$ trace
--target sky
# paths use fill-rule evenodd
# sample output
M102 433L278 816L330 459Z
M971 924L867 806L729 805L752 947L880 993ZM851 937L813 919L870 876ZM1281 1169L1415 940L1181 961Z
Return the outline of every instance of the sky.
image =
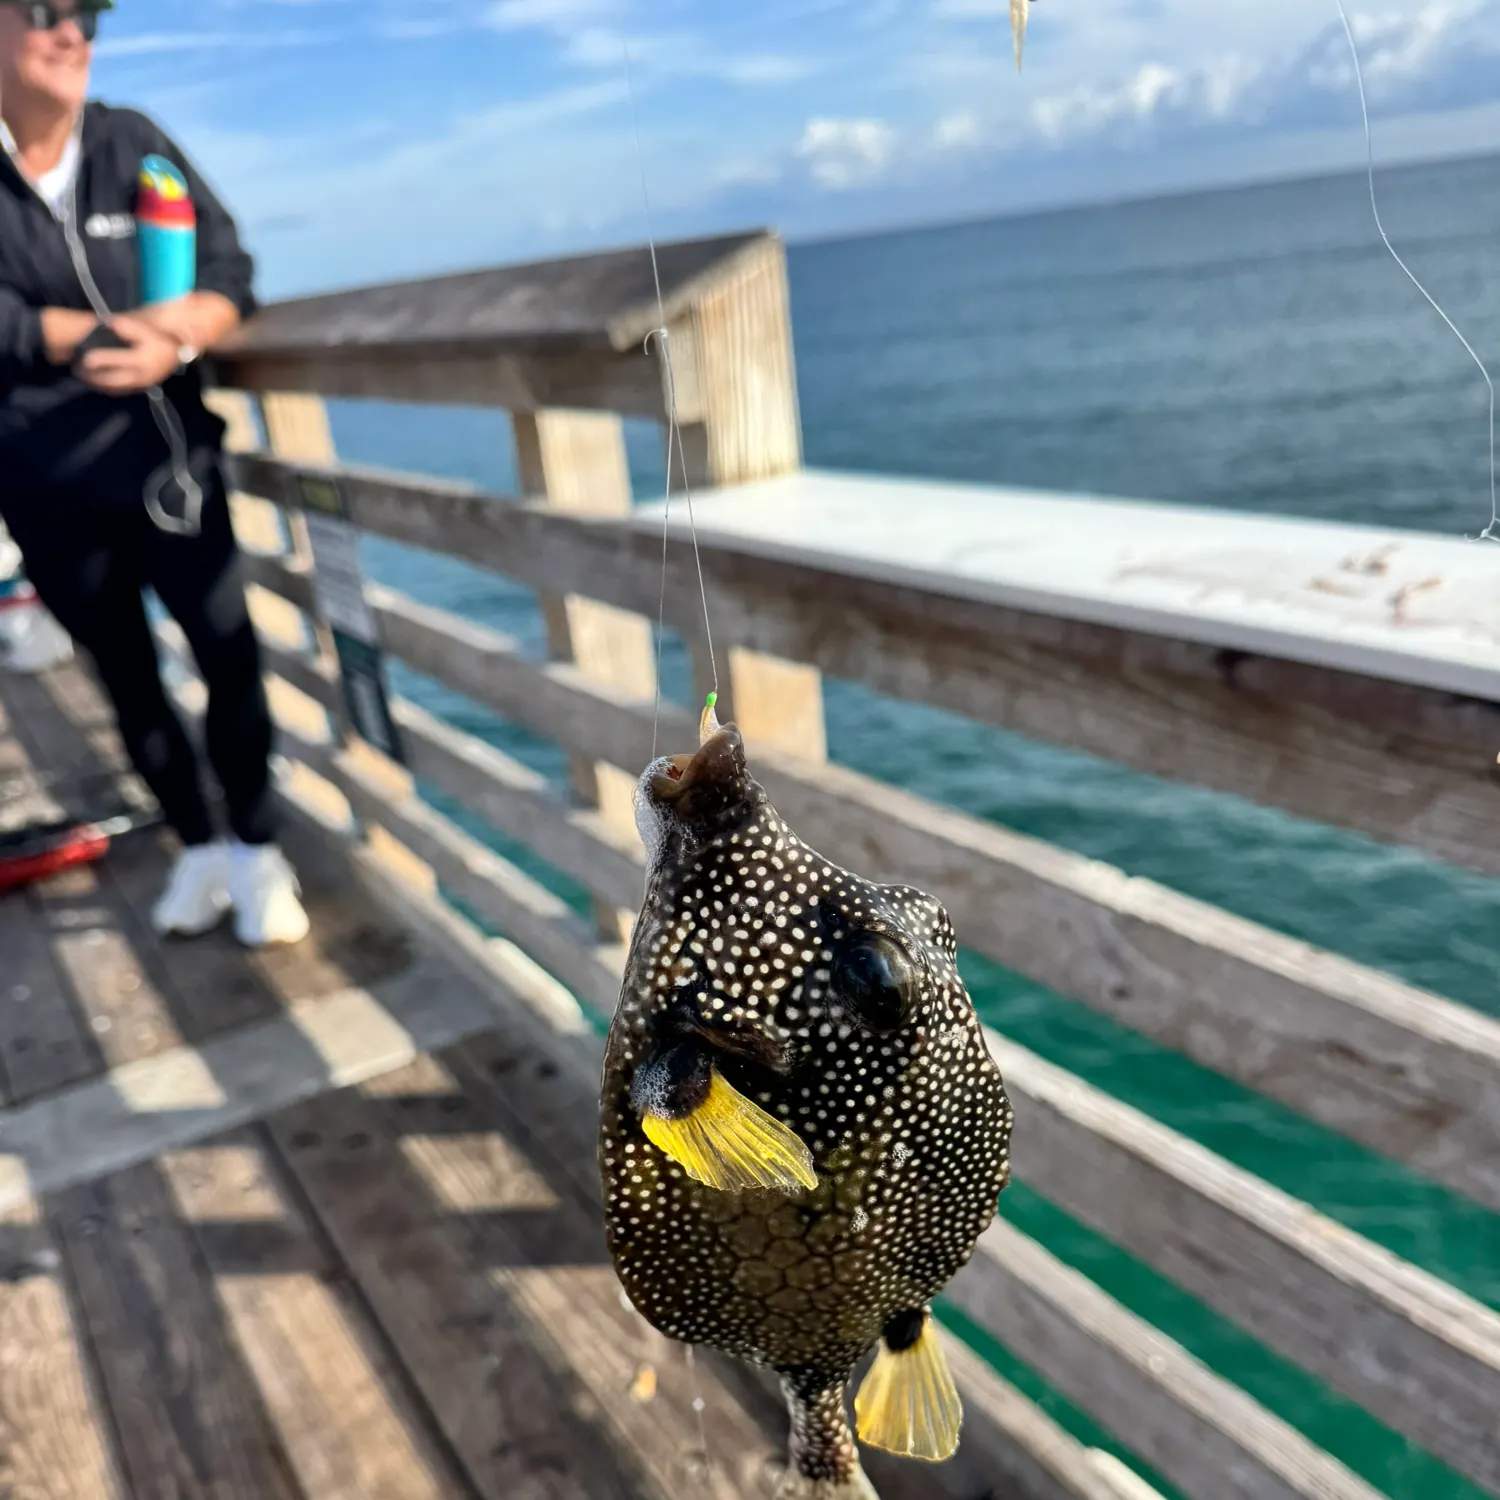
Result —
M792 240L1338 169L1364 162L1355 81L1335 0L1034 0L1023 72L1015 71L1006 0L121 0L102 22L93 80L96 97L145 109L164 125L228 202L259 261L261 293L272 297L644 242L648 223L658 240L768 225ZM1364 57L1379 161L1391 163L1500 150L1500 0L1347 0Z

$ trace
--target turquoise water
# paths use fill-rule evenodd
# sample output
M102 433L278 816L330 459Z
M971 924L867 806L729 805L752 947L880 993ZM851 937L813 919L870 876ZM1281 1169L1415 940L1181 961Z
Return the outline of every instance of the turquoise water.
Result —
M1011 483L1473 534L1489 516L1485 391L1475 369L1375 240L1362 178L1346 178L791 248L790 267L807 460L811 465ZM1182 788L832 681L826 699L835 760L1166 884L1500 1016L1500 883L1224 797ZM984 1016L1005 1033L1500 1308L1500 1220L1061 998L968 954L964 972ZM1468 1500L1473 1488L1019 1185L1006 1193L1004 1214L1398 1500ZM1381 181L1386 225L1413 265L1483 351L1499 357L1500 291L1491 272L1500 217L1500 159L1392 173ZM474 480L500 492L512 487L514 462L506 419L490 412L420 410L340 403L332 415L345 459ZM406 591L509 632L540 655L541 621L528 591L462 565L371 540L370 571ZM399 689L563 782L561 752L432 683L399 672ZM1000 1365L1090 1442L1104 1437L1025 1370L1025 1352L986 1348ZM637 494L652 495L662 480L654 432L629 432ZM583 908L582 896L535 857L488 837ZM670 641L668 692L687 701L683 655Z

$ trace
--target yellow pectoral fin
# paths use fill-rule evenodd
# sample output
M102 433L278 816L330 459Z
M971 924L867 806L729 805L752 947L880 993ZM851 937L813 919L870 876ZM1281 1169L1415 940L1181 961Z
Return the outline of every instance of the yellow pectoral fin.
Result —
M716 1069L712 1069L707 1096L688 1115L674 1120L648 1111L642 1117L642 1128L649 1139L694 1179L716 1189L729 1191L768 1187L791 1193L799 1187L811 1189L818 1184L810 1151L790 1129L732 1087Z
M861 1442L899 1455L934 1462L945 1460L957 1450L963 1409L933 1321L928 1315L916 1343L901 1351L893 1351L884 1343L855 1397L857 1432Z

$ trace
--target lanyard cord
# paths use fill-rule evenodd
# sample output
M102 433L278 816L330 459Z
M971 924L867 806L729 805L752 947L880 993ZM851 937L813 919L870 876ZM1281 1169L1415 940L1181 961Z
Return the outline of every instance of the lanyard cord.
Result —
M144 484L142 498L149 517L160 530L177 535L197 536L201 529L203 490L190 470L187 442L181 419L159 383L145 389L149 410L168 450L168 459L150 474ZM60 208L45 204L61 228L72 265L92 311L101 324L109 325L114 317L93 276L77 225L77 192L83 168L83 114L80 110L69 141L76 153L72 177ZM22 168L13 135L0 119L0 143L25 183L40 197L40 193ZM184 498L183 516L174 517L164 508L163 497L169 484L174 482Z

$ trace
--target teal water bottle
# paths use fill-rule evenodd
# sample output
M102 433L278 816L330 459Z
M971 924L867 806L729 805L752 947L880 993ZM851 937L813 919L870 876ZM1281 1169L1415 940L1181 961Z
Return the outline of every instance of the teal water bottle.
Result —
M196 213L184 176L176 166L157 154L145 157L138 181L136 219L142 305L174 300L194 291L196 283Z

